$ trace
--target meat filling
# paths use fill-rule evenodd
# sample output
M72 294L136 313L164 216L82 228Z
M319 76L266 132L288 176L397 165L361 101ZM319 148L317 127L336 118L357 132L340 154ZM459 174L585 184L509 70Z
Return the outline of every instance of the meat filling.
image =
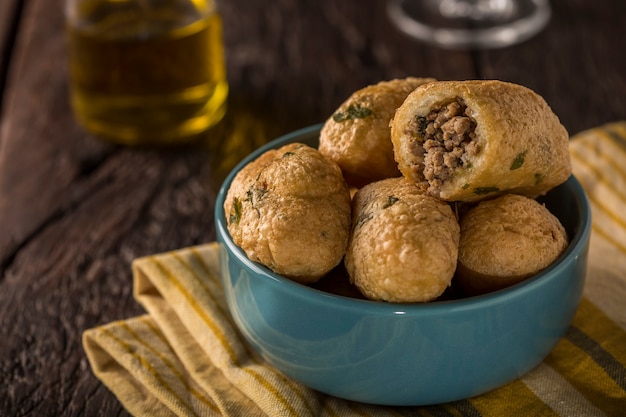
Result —
M430 190L437 190L449 178L453 176L458 169L463 167L467 168L472 156L478 153L479 149L475 142L476 135L475 133L476 123L469 113L468 109L462 99L458 98L448 104L432 110L421 122L421 133L423 133L423 140L422 144L424 155L424 177L428 181Z

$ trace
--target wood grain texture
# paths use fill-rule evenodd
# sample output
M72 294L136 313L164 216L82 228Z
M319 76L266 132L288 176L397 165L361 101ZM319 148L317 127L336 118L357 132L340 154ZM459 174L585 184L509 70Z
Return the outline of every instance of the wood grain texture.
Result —
M382 80L411 75L448 79L497 78L526 85L545 97L571 133L626 116L626 57L619 52L626 35L626 7L621 0L594 2L582 0L553 0L554 16L547 30L524 44L502 50L473 52L445 51L417 43L395 30L386 18L384 1L352 2L329 0L314 2L283 0L271 2L236 0L218 1L223 14L230 93L228 116L202 140L188 147L161 149L128 149L97 140L76 124L68 104L67 61L61 0L24 0L16 43L11 50L6 87L3 91L0 150L0 416L104 416L127 415L117 400L91 373L79 340L84 329L142 313L132 298L130 262L137 257L213 240L213 207L216 188L231 167L253 148L288 131L323 121L357 88ZM7 27L8 2L2 0L0 30Z
M9 62L11 56L12 48L16 34L19 29L19 15L21 11L21 4L19 0L5 0L0 3L0 86L4 83L6 72Z
M622 97L626 89L626 57L618 50L626 32L623 23L626 13L623 5L616 1L592 3L584 0L552 1L553 17L545 31L527 42L514 48L478 53L478 66L481 70L480 77L502 79L525 85L542 95L551 106L571 134L608 122L623 119L626 115L626 103Z

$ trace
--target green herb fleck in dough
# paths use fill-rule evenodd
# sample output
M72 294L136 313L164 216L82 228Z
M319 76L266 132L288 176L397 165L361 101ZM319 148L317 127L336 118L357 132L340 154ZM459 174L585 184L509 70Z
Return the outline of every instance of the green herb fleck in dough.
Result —
M535 185L537 185L543 181L543 180L546 176L543 174L539 173L535 173L534 175L535 181Z
M229 217L229 224L238 224L241 218L242 212L242 205L238 198L234 196L233 201L233 207L234 213L231 213Z
M366 212L362 212L353 223L352 228L352 233L359 228L363 226L363 224L364 224L369 221L373 218L373 214L371 213Z
M286 152L281 156L283 157L287 157L295 155L295 153L293 152Z
M470 185L471 184L467 183L463 185L462 188L464 190L470 187Z
M524 164L525 156L527 152L528 151L523 151L516 156L512 163L510 167L510 170L515 170L520 168Z
M499 191L499 188L497 187L476 187L478 188L474 188L473 193L477 195L483 195Z
M400 199L394 196L388 196L387 202L383 205L383 209L390 207L398 201Z
M332 117L335 122L343 122L347 120L362 119L372 114L373 112L370 108L362 107L358 104L350 104L344 112L339 112L335 113Z

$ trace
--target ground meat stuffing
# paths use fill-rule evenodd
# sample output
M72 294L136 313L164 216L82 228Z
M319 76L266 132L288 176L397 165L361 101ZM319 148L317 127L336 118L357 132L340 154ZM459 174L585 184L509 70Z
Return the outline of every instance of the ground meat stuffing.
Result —
M453 176L458 168L467 166L470 157L476 155L479 150L474 141L476 123L469 113L467 107L461 98L457 98L456 100L444 106L432 110L426 117L424 122L425 126L423 130L424 170L424 175L430 186L431 190L438 189L445 180Z

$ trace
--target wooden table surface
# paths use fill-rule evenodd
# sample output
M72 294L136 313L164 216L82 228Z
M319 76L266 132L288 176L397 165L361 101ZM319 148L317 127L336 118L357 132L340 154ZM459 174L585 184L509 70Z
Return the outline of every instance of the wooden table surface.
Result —
M1 0L0 5L0 78L1 98L0 177L0 416L107 416L127 414L114 396L93 376L80 343L84 329L143 313L132 297L130 262L137 257L214 240L213 207L216 189L227 171L251 149L284 133L323 121L353 91L377 81L411 75L450 79L495 78L525 85L545 97L571 134L604 123L626 118L626 24L626 4L621 0L552 0L553 16L546 30L524 44L493 51L446 51L415 42L397 31L387 19L384 1L278 1L219 0L223 18L230 92L228 116L199 144L173 149L130 149L97 140L76 123L68 103L68 76L62 0Z

